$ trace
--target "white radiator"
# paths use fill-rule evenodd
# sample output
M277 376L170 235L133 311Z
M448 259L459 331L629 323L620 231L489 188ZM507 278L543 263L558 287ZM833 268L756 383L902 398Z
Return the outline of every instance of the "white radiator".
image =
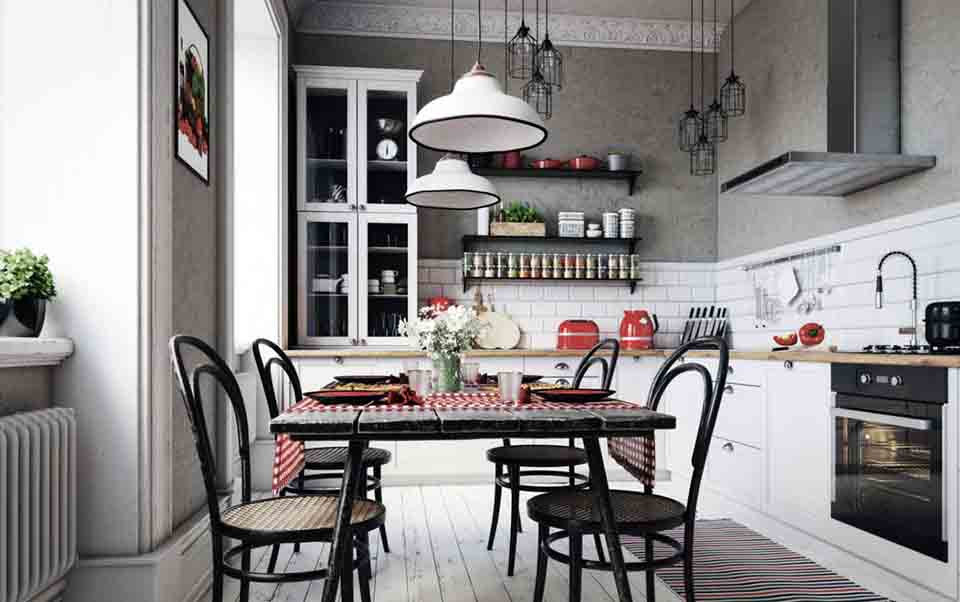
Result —
M23 602L46 590L65 575L74 564L76 557L76 423L72 409L53 408L44 410L14 414L0 418L0 602Z

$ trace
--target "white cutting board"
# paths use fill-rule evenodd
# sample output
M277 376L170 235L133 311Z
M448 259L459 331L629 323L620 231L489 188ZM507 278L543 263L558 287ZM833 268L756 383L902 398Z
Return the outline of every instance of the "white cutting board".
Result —
M506 313L486 311L479 314L478 319L488 326L484 329L477 341L477 346L482 349L513 349L519 344L521 336L519 327Z

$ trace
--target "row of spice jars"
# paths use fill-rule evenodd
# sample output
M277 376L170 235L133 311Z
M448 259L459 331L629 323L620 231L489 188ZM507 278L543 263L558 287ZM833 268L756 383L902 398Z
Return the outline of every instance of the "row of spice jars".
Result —
M474 278L531 279L602 279L617 280L640 279L640 255L616 254L524 253L490 252L466 252L463 259L464 274Z

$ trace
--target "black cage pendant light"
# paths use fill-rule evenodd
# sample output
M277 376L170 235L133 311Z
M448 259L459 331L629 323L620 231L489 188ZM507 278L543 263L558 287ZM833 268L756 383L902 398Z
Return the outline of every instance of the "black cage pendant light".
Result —
M678 147L685 152L691 152L699 139L701 121L700 116L694 105L695 92L694 81L694 0L690 0L691 13L690 20L690 107L681 117L678 129Z
M714 27L713 48L714 52L713 69L714 97L705 117L708 140L714 144L725 142L728 137L728 121L727 116L719 100L719 49L717 45L718 36L717 25L717 0L714 0Z
M721 101L723 109L728 117L738 117L745 114L746 106L746 90L745 86L736 73L734 68L735 56L734 6L731 0L730 17L729 29L730 27L731 67L730 75L727 78L721 89Z
M545 23L545 28L544 37L537 56L537 63L543 78L547 84L557 89L561 89L563 84L563 58L561 53L553 44L550 38L549 29L549 0L546 0Z
M525 0L521 0L521 23L515 35L507 44L507 56L508 62L506 69L510 77L517 79L527 80L534 74L539 45L538 40L532 34L530 29L525 22Z
M539 61L535 61L535 65L533 73L529 82L524 85L522 92L523 99L545 120L549 120L552 116L552 97L553 91L550 85L545 79L540 69ZM539 0L537 0L536 17L537 34L539 37Z
M716 171L716 145L709 140L707 122L704 118L701 122L699 138L691 151L691 174L699 176L713 175ZM701 95L701 107L703 107L704 99L705 79L704 75L705 67L705 49L703 32L705 24L703 10L704 12L705 0L701 0L701 40L700 57L701 67L700 71L701 79L700 91Z

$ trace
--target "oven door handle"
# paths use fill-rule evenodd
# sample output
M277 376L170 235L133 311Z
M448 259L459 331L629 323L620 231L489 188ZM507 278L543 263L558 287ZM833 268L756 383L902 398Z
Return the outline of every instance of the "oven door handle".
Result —
M832 408L831 415L835 418L846 418L858 421L897 427L920 431L931 431L934 427L934 421L930 419L926 419L910 418L851 409L843 408Z

